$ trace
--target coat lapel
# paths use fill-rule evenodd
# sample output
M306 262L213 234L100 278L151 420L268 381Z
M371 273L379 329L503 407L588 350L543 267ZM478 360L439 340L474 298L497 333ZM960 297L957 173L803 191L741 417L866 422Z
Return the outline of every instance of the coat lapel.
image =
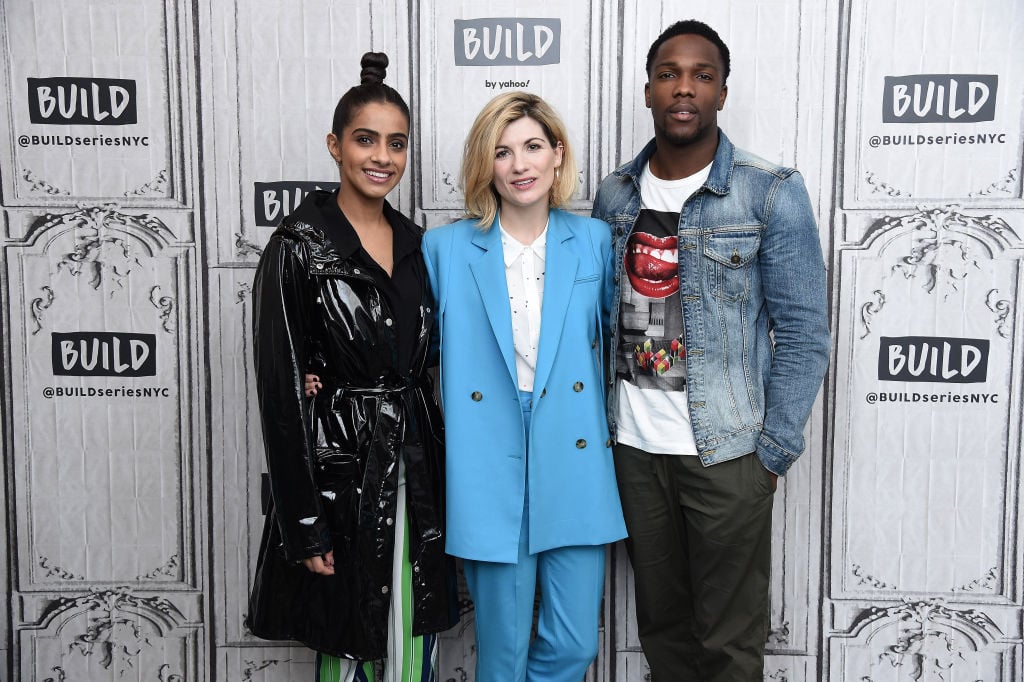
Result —
M479 257L470 261L469 265L479 291L488 320L513 382L517 380L510 309L504 261L500 238L500 231L496 223L485 232L477 231L472 240L473 244L481 250Z
M554 358L561 339L564 322L579 263L579 258L572 248L573 233L567 222L559 211L551 211L546 247L545 264L545 276L542 307L540 340L534 386L537 391L542 390L553 367Z

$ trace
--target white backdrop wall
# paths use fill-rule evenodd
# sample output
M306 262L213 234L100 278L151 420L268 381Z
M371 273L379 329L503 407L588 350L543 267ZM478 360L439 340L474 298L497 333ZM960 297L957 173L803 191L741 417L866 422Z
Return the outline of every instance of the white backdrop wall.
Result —
M635 154L653 133L642 95L646 49L663 27L680 18L699 17L718 29L734 54L722 126L739 146L802 171L816 208L830 279L834 349L831 371L808 428L808 451L779 487L776 508L771 631L766 681L1023 680L1021 483L1024 212L1021 171L1024 148L1024 6L1014 0L908 0L669 2L394 0L4 0L0 5L0 160L2 353L3 524L8 545L0 576L7 593L0 628L0 678L14 680L312 680L310 652L253 638L242 624L260 529L263 456L252 384L250 295L253 270L272 226L310 187L338 181L323 142L337 97L357 81L359 55L371 49L390 54L389 82L409 97L413 112L413 161L392 202L429 228L457 218L462 201L456 182L464 134L483 103L502 90L518 87L546 96L567 119L582 171L573 209L588 212L599 179ZM599 657L590 681L639 682L647 674L633 619L630 573L622 546L612 547ZM472 680L472 611L464 599L462 623L443 638L441 680ZM492 42L498 25L512 29L510 46Z

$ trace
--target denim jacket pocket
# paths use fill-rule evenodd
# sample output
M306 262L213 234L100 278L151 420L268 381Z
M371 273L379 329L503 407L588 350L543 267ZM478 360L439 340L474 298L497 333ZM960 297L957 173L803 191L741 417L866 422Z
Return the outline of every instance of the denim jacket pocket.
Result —
M710 291L713 295L728 300L741 300L748 296L751 284L752 265L758 254L761 232L759 227L750 226L722 232L708 233L704 238L704 253Z

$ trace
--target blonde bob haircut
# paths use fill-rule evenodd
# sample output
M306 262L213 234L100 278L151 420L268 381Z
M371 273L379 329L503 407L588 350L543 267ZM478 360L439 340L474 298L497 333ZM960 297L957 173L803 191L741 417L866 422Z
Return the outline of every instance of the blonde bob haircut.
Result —
M549 207L564 206L577 188L577 169L564 124L549 104L537 95L521 91L514 91L494 97L478 114L466 139L461 169L460 182L464 192L467 217L476 218L478 227L486 231L494 224L501 199L493 185L495 152L498 141L508 124L525 117L531 118L540 125L553 149L561 142L563 149L561 165L556 171L549 197Z

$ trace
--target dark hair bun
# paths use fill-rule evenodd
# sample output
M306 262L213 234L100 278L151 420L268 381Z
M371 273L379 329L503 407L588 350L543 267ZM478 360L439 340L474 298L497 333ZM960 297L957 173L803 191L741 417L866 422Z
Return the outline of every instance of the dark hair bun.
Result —
M360 64L362 68L360 75L360 85L366 85L379 84L384 81L386 74L386 68L389 63L387 55L383 53L371 52L367 52L362 56Z

